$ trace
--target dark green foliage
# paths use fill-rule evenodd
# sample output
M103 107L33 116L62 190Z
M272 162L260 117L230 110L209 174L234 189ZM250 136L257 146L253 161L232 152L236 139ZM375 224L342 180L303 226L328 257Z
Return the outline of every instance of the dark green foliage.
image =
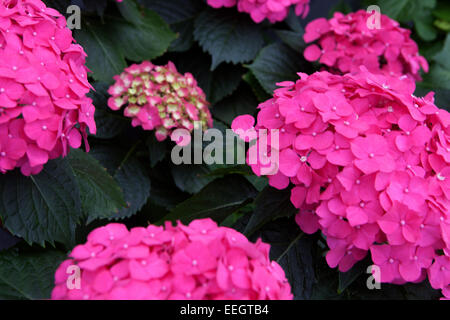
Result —
M271 245L270 257L283 267L296 299L436 299L441 295L425 282L417 284L395 285L382 284L382 290L368 290L366 283L368 278L367 267L372 263L369 256L345 273L329 268L325 260L327 249L326 240L319 232L313 235L302 234L294 219L298 211L290 202L290 189L278 190L268 186L267 177L257 177L246 164L173 164L171 158L173 141L158 142L152 132L132 127L130 119L123 116L123 111L111 111L107 105L109 87L126 66L148 60L160 65L173 61L179 71L192 73L207 97L214 120L214 127L223 132L230 127L234 117L245 114L257 115L257 105L270 98L278 82L298 79L298 72L313 73L318 66L303 60L305 21L296 16L292 9L284 22L255 24L247 14L237 12L235 8L213 9L201 0L126 0L121 3L111 0L43 0L67 16L66 8L73 3L79 5L82 11L82 29L73 31L74 37L87 53L87 66L91 71L90 82L94 88L89 94L96 108L97 135L89 135L90 153L72 149L67 157L49 161L40 174L27 178L17 170L0 175L0 299L48 299L53 285L55 270L75 245L82 243L93 228L117 221L131 227L180 220L185 223L202 218L211 218L224 226L235 228L254 241L260 238ZM416 95L424 95L435 90L437 106L448 109L450 104L450 6L447 0L369 0L363 1L341 1L332 11L348 11L357 7L365 10L368 5L378 4L381 11L411 30L413 38L430 64L430 70L417 85ZM327 17L329 12L320 12L320 16Z

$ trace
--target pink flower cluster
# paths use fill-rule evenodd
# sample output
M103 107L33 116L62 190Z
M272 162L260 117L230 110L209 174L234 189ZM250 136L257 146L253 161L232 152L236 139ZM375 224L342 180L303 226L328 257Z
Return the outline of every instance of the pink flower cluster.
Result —
M295 13L299 16L306 17L309 11L309 0L208 0L207 2L210 6L215 8L226 7L232 7L237 5L239 12L244 12L249 13L251 17L257 24L267 18L272 23L282 21L286 18L290 6L295 5Z
M128 230L124 224L113 223L96 229L89 234L87 242L74 248L70 255L74 259L68 259L61 264L55 275L55 287L52 293L52 299L81 299L146 300L150 299L165 300L193 299L198 300L242 300L247 299L270 300L289 300L293 298L283 270L277 263L269 260L269 246L259 240L256 244L249 242L245 236L233 229L218 226L210 219L192 221L188 226L179 223L175 227L168 221L165 227L150 225L146 228L138 227ZM80 271L80 288L68 288L67 281L72 272L69 266L77 266Z
M317 19L309 23L306 27L304 38L306 43L316 42L305 49L304 56L308 61L317 61L329 67L330 72L344 73L357 71L362 64L373 73L381 72L398 76L406 75L420 81L420 67L428 73L428 64L425 58L419 55L417 44L410 37L410 30L399 27L399 23L385 15L380 14L380 25L371 24L372 15L363 10L345 15L338 12L329 20L322 18Z
M88 149L86 128L88 127L91 133L96 133L94 118L95 109L90 98L85 97L91 87L87 78L88 69L84 66L86 55L82 47L73 43L72 33L66 26L66 19L55 10L47 7L41 0L0 0L0 172L4 173L20 166L23 175L38 174L48 160L67 155L70 148L80 148L83 138Z
M191 131L197 126L206 129L212 126L212 119L204 92L198 85L192 74L188 73L183 75L178 72L174 64L170 62L165 66L157 66L147 61L140 64L135 64L127 67L123 73L113 78L117 81L109 89L110 98L107 105L113 110L118 110L125 106L124 115L132 118L132 126L141 126L145 130L155 130L155 136L160 141L164 140L176 129L181 128Z
M345 272L370 251L374 263L381 268L381 282L398 283L422 281L427 275L433 288L449 291L450 279L450 113L435 106L432 92L422 99L414 96L414 83L409 79L373 74L362 66L360 73L341 76L322 71L312 75L300 74L301 79L296 82L279 83L283 87L275 90L273 98L261 104L256 126L252 128L254 120L247 115L236 118L231 126L236 133L256 136L260 129L279 130L279 149L250 146L259 149L259 161L251 165L254 172L259 175L263 167L278 166L278 173L268 176L270 185L279 189L287 188L292 183L291 201L299 210L296 221L304 232L310 234L321 228L330 249L326 256L329 266ZM279 163L271 163L266 160L275 159L272 152L279 152Z

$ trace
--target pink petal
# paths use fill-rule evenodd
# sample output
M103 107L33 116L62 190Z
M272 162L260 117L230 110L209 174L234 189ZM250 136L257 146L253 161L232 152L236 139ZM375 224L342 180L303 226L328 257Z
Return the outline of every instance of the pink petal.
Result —
M368 221L368 217L366 213L362 209L357 207L351 206L346 210L347 214L347 218L351 226L362 225L367 223Z
M288 177L292 177L296 176L297 172L301 166L301 162L299 156L295 152L290 149L285 149L280 153L279 158L279 168L282 173Z
M93 288L97 291L101 293L105 293L109 291L112 287L114 282L110 272L107 270L101 270L96 276L93 283Z
M296 208L300 208L303 204L305 200L307 191L305 187L297 186L291 190L291 195L290 199L292 203Z
M30 163L30 166L33 167L47 163L49 159L48 156L48 152L45 151L35 145L29 145L26 152Z
M313 45L307 47L304 52L304 56L307 61L315 61L319 59L322 53L321 50L317 45L313 44Z
M301 210L296 216L295 218L296 222L300 227L302 231L308 234L312 234L318 231L319 229L318 216L316 215L312 212L304 210L304 211Z

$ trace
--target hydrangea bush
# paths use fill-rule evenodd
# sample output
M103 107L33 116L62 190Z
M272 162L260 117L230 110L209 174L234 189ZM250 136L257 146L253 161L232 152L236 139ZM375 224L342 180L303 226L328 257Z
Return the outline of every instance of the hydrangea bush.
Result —
M195 126L205 130L212 127L212 119L204 92L198 85L192 74L188 73L184 75L178 73L174 64L170 62L165 66L155 66L149 61L128 67L120 76L115 76L116 83L109 88L108 92L111 96L108 101L108 106L113 110L118 110L125 105L124 115L133 118L132 126L141 126L145 130L154 130L157 141L165 140L174 129L185 129L192 131Z
M0 0L0 299L282 299L450 299L449 229L450 134L449 130L450 19L447 1L373 1L368 9L366 1L343 0L334 8L331 1L285 0ZM268 130L269 148L255 143L266 140L262 130ZM233 128L245 141L235 138Z
M1 10L2 22L0 26L0 54L2 63L0 69L0 171L4 173L20 166L23 175L38 174L49 159L66 156L71 148L80 148L83 137L88 150L86 128L94 135L97 129L94 120L95 107L86 95L91 87L88 81L88 70L85 64L86 54L81 46L75 43L71 32L66 25L66 19L56 10L49 8L40 0L31 0L27 1L2 1Z
M264 0L260 1L250 0L207 0L208 5L214 8L229 7L237 6L238 11L248 13L250 15L254 22L259 23L266 19L273 23L284 20L288 13L290 6L295 6L295 14L304 18L308 15L309 9L309 0Z
M323 233L330 249L326 256L329 266L346 272L370 251L374 264L380 267L381 282L404 283L422 280L427 273L433 289L445 289L450 283L447 271L450 267L449 218L450 207L449 168L450 113L436 107L432 92L423 98L414 97L414 84L408 80L373 74L363 67L359 73L340 76L324 72L315 73L310 76L303 74L297 82L281 83L282 88L275 90L273 98L261 104L255 129L248 128L248 116L241 116L235 119L231 127L242 130L280 130L279 161L275 163L266 163L264 156L251 167L257 175L263 166L278 166L278 172L269 176L269 185L281 190L293 183L290 200L299 211L295 219L305 233L313 233L320 229ZM261 150L269 156L275 149ZM258 148L258 143L251 148Z
M421 68L427 73L429 67L425 58L419 55L418 45L410 37L411 31L400 27L398 22L381 13L379 20L379 26L369 21L372 14L362 10L356 12L345 15L339 12L335 13L332 19L319 18L308 24L303 38L306 43L317 42L305 48L304 55L308 61L318 61L328 67L330 71L343 74L357 71L362 64L373 73L383 73L395 76L405 75L417 80L421 79L419 72Z
M52 299L106 299L123 300L134 299L183 300L187 299L200 300L241 300L245 299L260 300L292 300L291 290L282 268L275 262L269 260L269 246L259 240L255 245L234 229L217 226L215 222L209 219L192 221L188 226L179 223L175 227L168 223L164 227L151 225L145 227L136 227L130 230L123 224L112 223L94 230L88 236L87 243L75 247L70 254L72 259L64 261L57 270L55 276L56 285L52 293ZM80 289L70 290L66 286L68 277L66 270L71 266L77 266L82 269Z

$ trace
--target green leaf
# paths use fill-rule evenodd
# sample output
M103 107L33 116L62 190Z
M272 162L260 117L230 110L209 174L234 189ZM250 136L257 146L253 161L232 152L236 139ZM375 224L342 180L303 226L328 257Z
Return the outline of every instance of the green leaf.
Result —
M258 103L255 98L253 94L247 89L241 86L234 94L226 98L215 105L211 110L214 117L220 120L229 125L231 125L232 121L238 116L244 114L249 114L254 115L256 112Z
M172 210L175 206L189 198L190 195L181 191L176 186L171 175L167 174L170 170L169 164L165 162L160 162L150 173L150 178L152 185L152 192L150 200L156 204L169 210Z
M188 223L195 219L210 218L220 223L229 215L244 205L246 201L254 197L256 192L252 185L244 178L240 176L232 175L224 178L215 180L209 184L198 193L192 197L176 206L168 216L162 220L168 220L175 221L179 219L184 223Z
M140 12L135 3L131 1L125 1L117 5L123 17L108 17L102 24L100 21L83 19L83 27L79 30L75 30L74 35L75 39L83 46L88 55L87 60L87 66L93 71L92 76L95 80L112 83L114 75L120 74L127 65L125 58L138 62L145 60L150 60L163 54L167 49L176 36L170 29L168 25L154 12L145 8Z
M435 63L430 68L429 72L423 76L423 80L420 86L426 87L434 91L438 89L450 89L450 71L439 65Z
M192 46L194 42L193 32L194 30L194 22L195 18L202 6L200 2L193 0L173 0L169 1L163 0L139 0L138 2L148 8L153 10L157 13L170 25L172 30L178 35L177 39L173 41L168 51L177 52L181 52L189 50Z
M210 69L211 61L211 57L202 51L197 46L195 48L185 53L177 54L174 60L178 70L182 73L188 72L193 74L199 85L205 93L208 101L214 104L233 94L237 89L242 80L242 76L245 70L244 68L230 64L222 64L215 70L212 73ZM193 55L197 58L192 59Z
M433 24L434 20L432 15L430 11L425 11L420 15L416 16L414 19L414 25L416 30L418 34L423 40L428 41L432 41L436 39L437 37L437 30L434 28Z
M46 241L50 243L61 242L68 246L73 245L75 228L80 219L82 214L79 189L74 173L66 160L58 159L47 162L40 174L26 178L17 170L4 175L0 180L0 216L4 226L14 235L22 238L30 244L37 243L44 246Z
M428 280L426 280L419 283L408 283L403 286L403 288L405 291L405 298L409 300L439 300L442 296L439 291L432 288Z
M300 21L301 19L300 17L295 14L295 10L294 7L290 7L288 15L285 21L290 28L301 36L303 35L304 31L304 30Z
M266 224L279 218L284 217L290 217L296 214L299 211L291 204L290 197L291 193L289 189L282 190L278 190L271 187L266 187L258 196L255 200L255 209L253 214L252 214L244 232L248 237Z
M131 153L125 153L124 151L114 147L104 146L94 146L91 151L90 154L99 161L102 165L106 167L109 173L116 180L122 191L127 207L120 209L118 213L113 215L115 219L120 219L132 216L138 212L146 203L150 195L151 183L146 169L139 160L131 155Z
M187 52L179 53L174 57L173 61L177 67L177 69L180 73L184 73L189 72L194 76L198 83L199 87L203 90L209 100L213 79L212 81L213 72L210 71L211 57L196 46L192 49ZM195 60L191 58L195 56Z
M435 102L438 107L445 109L448 111L450 111L450 89L437 89L439 90L435 90L436 95L435 96Z
M241 82L244 71L243 67L226 64L221 64L213 73L211 89L209 95L209 101L213 104L232 94L238 87L240 82Z
M446 32L450 32L450 21L442 20L435 20L434 22L434 26L438 27L437 28Z
M206 166L202 165L186 165L182 164L180 165L172 165L171 170L174 181L177 187L183 191L189 193L194 194L198 192L209 183L214 179L212 177L208 176L209 170Z
M130 1L125 1L117 4L120 11L125 20L119 19L112 19L109 26L114 37L116 43L120 43L120 47L127 59L138 62L145 60L151 60L161 55L169 48L170 44L176 37L164 20L153 11L145 8L139 10L134 2Z
M417 16L421 14L425 11L431 11L436 5L436 0L379 0L378 3L383 13L387 15L391 18L398 21L403 22L407 22L413 20Z
M172 30L177 34L177 38L172 42L169 48L169 51L174 52L183 52L189 50L193 45L195 41L193 36L194 24L194 18L185 22L182 22L171 25Z
M211 70L213 70L222 62L231 62L235 64L251 61L256 55L263 44L263 37L259 26L252 21L248 15L235 13L235 10L226 10L208 9L200 14L195 23L194 37L205 51L209 52L212 56L212 63Z
M105 168L101 166L97 160L88 154L78 149L72 150L68 157L68 161L74 172L80 189L81 201L84 213L88 218L87 224L95 219L102 218L112 219L116 218L120 209L127 206L124 200L122 192L118 184L108 173Z
M124 193L125 200L128 206L128 207L120 210L118 214L119 218L127 218L137 213L146 203L150 195L151 183L145 168L137 158L131 157L117 169L117 170L114 176L121 187Z
M268 181L267 177L263 176L257 177L259 176L253 175L249 175L251 176L246 176L246 178L255 188L258 192L260 192L264 190L268 185Z
M9 249L10 248L14 246L22 240L14 236L4 228L0 227L0 251Z
M352 12L352 9L349 4L342 0L341 0L329 10L328 14L328 18L332 18L334 14L334 13L339 12L343 14L348 14Z
M315 270L314 268L316 282L315 281L310 299L313 300L341 300L345 299L345 294L338 294L339 276L339 272L335 269L331 269L327 264L326 260L320 252L316 252L314 259L315 259ZM366 291L368 291L366 286Z
M294 50L300 53L304 50L306 45L303 39L303 34L301 34L297 32L286 30L276 30L275 32L278 36L283 42Z
M98 16L103 16L105 10L107 6L107 0L98 0L94 1L86 0L81 0L83 1L85 6L85 10L89 12L96 12Z
M250 167L246 165L210 165L209 167L211 171L207 175L207 176L212 177L223 177L227 175L234 174L239 174L245 176L253 176L253 173Z
M370 260L365 259L361 261L360 261L353 266L350 270L344 273L343 272L339 272L339 278L338 293L340 294L346 290L352 283L362 275L365 274L370 264ZM367 274L367 277L369 277L369 274Z
M171 1L163 0L138 0L138 2L148 8L153 10L161 16L168 24L172 24L186 21L198 13L199 9L202 7L199 1L193 0L169 0Z
M450 32L446 37L442 50L434 56L433 60L440 64L443 67L448 70L450 70ZM432 72L431 70L430 73Z
M433 15L434 15L438 18L445 21L450 22L450 3L447 2L449 1L438 1L438 3L435 10L433 11Z
M54 285L54 274L59 265L65 258L65 254L55 250L46 250L45 252L19 253L15 250L8 250L10 251L0 252L0 300L15 299L21 299L38 300L49 299Z
M276 86L277 82L293 80L299 79L298 78L297 72L302 72L301 55L285 45L284 44L274 43L262 49L253 63L247 66L249 68L258 80L263 88L271 95Z
M156 166L156 164L163 160L165 158L166 154L166 144L163 142L157 140L155 136L152 133L148 139L147 138L147 143L149 154L150 165L152 168Z
M307 237L303 235L293 219L281 219L273 223L267 224L261 234L262 240L267 243L271 244L270 258L277 261L283 269L290 284L294 295L294 299L308 299L311 297L313 286L315 282L314 261L313 254L315 242L313 237Z
M87 58L86 63L88 67L92 72L90 75L97 81L102 81L106 83L112 83L114 75L120 74L127 65L122 52L117 44L117 39L111 36L109 28L96 22L87 22L82 25L82 28L78 30L74 30L74 37L77 41L83 47L87 54Z
M435 92L435 105L441 108L448 110L450 110L450 89L432 88L425 87L423 83L419 82L416 89L415 94L416 96L421 97L425 96L427 94L431 91Z
M122 133L125 128L129 125L129 120L119 115L112 112L107 105L107 101L109 96L107 92L109 86L105 83L97 82L93 84L95 91L93 89L88 95L93 99L93 103L95 107L95 120L97 128L97 131L95 135L96 138L105 139L110 139L115 137Z
M47 6L55 9L61 13L61 14L66 15L66 11L69 6L70 6L71 2L70 0L46 0L45 3Z
M243 77L244 81L250 86L254 94L257 98L259 102L263 102L271 98L270 94L268 94L254 75L251 71L248 71Z
M450 90L450 34L447 34L445 41L441 50L435 54L432 58L434 62L431 64L429 72L423 75L423 81L418 83L418 86L424 88L428 88L434 91L438 91L439 89L443 89Z

